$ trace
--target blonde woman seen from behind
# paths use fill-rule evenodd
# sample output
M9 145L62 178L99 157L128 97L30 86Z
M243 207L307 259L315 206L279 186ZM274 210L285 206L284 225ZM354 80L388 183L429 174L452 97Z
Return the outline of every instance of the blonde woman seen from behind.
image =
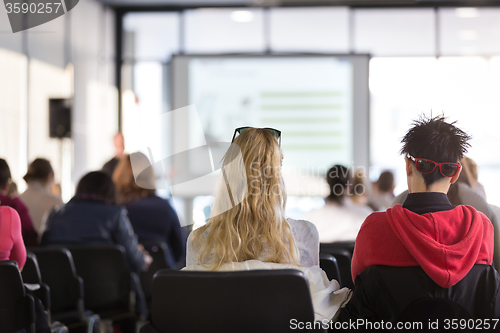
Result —
M285 219L286 190L281 172L282 153L279 142L281 133L273 129L246 128L237 129L231 146L224 157L222 170L217 188L211 217L206 225L192 232L188 239L187 250L187 270L235 271L239 270L292 268L302 270L308 278L317 321L334 318L340 306L345 300L348 294L348 289L340 289L336 280L329 281L324 273L319 267L319 242L318 233L314 225L308 221Z

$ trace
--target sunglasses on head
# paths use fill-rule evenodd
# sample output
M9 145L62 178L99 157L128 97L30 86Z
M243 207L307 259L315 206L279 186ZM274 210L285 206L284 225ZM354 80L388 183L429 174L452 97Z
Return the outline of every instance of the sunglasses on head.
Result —
M276 138L277 139L279 143L279 147L281 147L281 131L271 128L262 128L262 129L270 131ZM253 128L255 127L251 127L247 126L248 127L244 127L236 128L234 133L233 136L231 143L233 143L235 138L247 129Z
M417 171L423 174L429 174L433 172L438 166L441 174L445 177L454 177L459 171L462 166L458 163L454 163L448 162L440 163L432 161L433 160L419 158L415 158L408 154L408 158L412 160L415 164Z

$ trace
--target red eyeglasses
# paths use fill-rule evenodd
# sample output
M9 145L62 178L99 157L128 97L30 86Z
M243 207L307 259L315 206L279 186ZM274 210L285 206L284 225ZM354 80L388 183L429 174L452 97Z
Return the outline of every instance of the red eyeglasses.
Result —
M440 163L427 159L415 158L408 154L408 158L412 160L415 164L417 171L423 174L429 174L433 172L437 166L439 167L440 173L445 177L454 177L459 171L461 167L461 164L448 162Z

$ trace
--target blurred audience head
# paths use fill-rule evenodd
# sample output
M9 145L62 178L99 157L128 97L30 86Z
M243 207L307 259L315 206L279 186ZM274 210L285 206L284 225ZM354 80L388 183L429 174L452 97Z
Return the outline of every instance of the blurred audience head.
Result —
M379 178L376 183L377 188L380 193L391 193L394 191L395 187L395 179L393 173L390 171L385 171L380 174Z
M353 202L359 205L367 205L368 201L368 191L366 191L366 178L364 173L363 168L359 168L354 172L353 177L353 182L352 187L348 193L348 194Z
M113 138L113 142L115 150L115 157L120 158L123 156L124 150L124 138L122 133L120 132L119 132L115 134Z
M477 165L474 160L466 156L462 159L461 163L464 169L467 173L468 181L469 179L469 184L470 186L474 186L478 181L478 169Z
M99 171L94 171L88 173L82 177L77 186L76 193L74 198L81 200L96 200L103 201L110 204L116 204L116 191L115 186L110 176L103 172Z
M155 176L149 160L145 155L139 152L137 152L129 155L127 154L123 156L114 171L112 178L117 190L119 201L123 203L138 199L144 198L155 194ZM131 161L133 161L135 170L143 170L135 179Z
M4 191L8 191L8 187L12 180L10 169L5 159L0 159L0 190Z
M63 196L62 195L62 191L61 184L57 183L54 183L51 189L52 196L53 195L59 197Z
M44 185L51 184L54 179L54 172L50 163L47 159L37 158L29 165L26 175L22 178L28 183L35 181L43 184Z
M345 194L347 194L351 185L351 173L349 169L341 165L335 165L327 172L326 179L330 189L330 193L327 199L333 201L340 203L342 202Z
M464 184L468 186L468 187L472 187L472 178L470 168L470 166L466 160L466 156L461 160L462 170L458 179L456 183L451 185L447 194L449 200L451 204L455 205L459 205L463 204L462 200L459 193L459 187L458 183Z
M16 183L15 182L11 182L9 186L7 191L7 195L12 198L15 198L19 196L18 188Z
M460 161L470 146L468 142L471 137L466 133L460 129L454 126L455 122L451 123L447 123L444 116L429 117L423 116L418 120L414 121L413 126L408 131L401 141L403 145L400 153L406 156L407 166L407 175L410 176L422 177L427 188L436 182L448 179L448 184L454 182L457 177L446 177L441 174L439 167L436 167L431 173L425 174L416 171L415 164L410 158L425 159L440 163L444 162L457 163ZM413 166L415 172L409 173L409 166Z
M465 160L465 156L460 162L462 166L460 175L457 181L458 182L463 183L470 187L472 186L472 178L469 165Z

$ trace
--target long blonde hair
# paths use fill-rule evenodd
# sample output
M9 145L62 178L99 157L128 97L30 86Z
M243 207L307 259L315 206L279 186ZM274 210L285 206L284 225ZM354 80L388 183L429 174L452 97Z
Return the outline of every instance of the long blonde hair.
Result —
M245 192L246 196L240 198L231 209L224 211L217 215L213 214L206 225L194 231L191 237L193 247L199 250L198 262L207 267L216 270L226 263L258 259L264 248L269 255L263 261L268 262L285 263L298 265L298 252L291 229L285 218L286 193L281 171L282 153L277 140L273 133L266 129L249 128L242 132L233 142L239 147L243 161L237 176L233 167L239 163L232 163L236 158L235 150L230 148L224 157L222 179L216 191L214 207L220 206L220 202L227 202L229 188L234 191L234 186L228 186L235 183L244 183L246 187ZM237 198L238 194L229 192L229 196ZM238 181L227 180L228 178L240 177ZM209 257L208 265L203 261Z

